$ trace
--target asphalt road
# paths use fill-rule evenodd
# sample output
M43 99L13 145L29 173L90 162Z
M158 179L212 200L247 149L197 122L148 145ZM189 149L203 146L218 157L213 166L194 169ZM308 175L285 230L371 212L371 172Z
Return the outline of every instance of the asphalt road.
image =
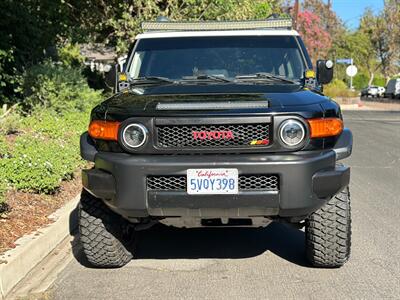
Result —
M389 298L400 299L400 112L345 112L345 122L354 132L354 150L352 158L346 161L352 168L351 188L353 223L353 240L351 260L342 269L312 269L304 259L304 232L275 223L264 229L196 229L188 230L159 227L139 234L136 259L122 269L94 269L88 267L81 253L62 271L49 291L50 298L63 299L261 299L313 298L317 299L346 298L361 298L376 299Z

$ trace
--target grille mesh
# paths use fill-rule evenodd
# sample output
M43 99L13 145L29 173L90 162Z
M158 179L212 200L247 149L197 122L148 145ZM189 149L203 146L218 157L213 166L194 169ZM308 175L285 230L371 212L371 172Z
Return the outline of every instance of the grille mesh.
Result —
M269 124L225 124L221 125L174 125L158 126L157 129L158 139L157 143L159 147L166 148L209 148L232 147L237 147L250 146L250 142L256 140L269 140ZM207 139L194 139L193 134L194 131L199 132L223 132L232 131L234 138L232 139Z
M239 190L244 191L279 191L279 177L276 175L239 175ZM155 191L182 191L186 190L186 176L148 176L147 179L147 189Z

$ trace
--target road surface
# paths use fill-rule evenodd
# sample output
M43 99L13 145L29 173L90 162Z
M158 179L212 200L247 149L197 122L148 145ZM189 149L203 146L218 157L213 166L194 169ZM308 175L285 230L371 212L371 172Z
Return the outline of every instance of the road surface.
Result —
M264 229L195 229L189 230L160 227L141 233L138 238L137 259L121 269L96 269L88 267L81 253L61 272L47 295L56 299L247 299L275 299L302 298L325 299L337 298L400 299L400 112L345 112L345 122L354 132L354 150L352 158L346 161L352 168L351 188L353 223L353 247L350 261L341 269L317 269L309 267L304 258L304 232L275 223Z

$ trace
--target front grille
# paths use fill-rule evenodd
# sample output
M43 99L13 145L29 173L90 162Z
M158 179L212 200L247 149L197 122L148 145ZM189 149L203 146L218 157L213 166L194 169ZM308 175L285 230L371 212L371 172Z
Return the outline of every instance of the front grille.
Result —
M157 127L157 137L158 135L157 145L162 148L203 148L250 147L250 142L257 141L265 141L265 144L268 144L270 139L270 130L268 122L259 124L232 124L210 125L165 125ZM221 136L216 139L207 138L203 139L195 139L192 132L232 132L234 138L230 139L226 139Z
M279 179L278 175L239 175L239 191L279 191ZM187 186L186 181L186 176L148 176L147 179L147 189L150 191L185 191Z

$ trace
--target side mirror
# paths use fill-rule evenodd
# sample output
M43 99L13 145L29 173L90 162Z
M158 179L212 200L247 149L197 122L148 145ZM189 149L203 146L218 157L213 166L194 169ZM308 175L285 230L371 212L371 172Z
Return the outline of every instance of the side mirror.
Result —
M317 63L317 80L319 84L327 84L331 82L333 78L333 62L330 60L318 60Z

